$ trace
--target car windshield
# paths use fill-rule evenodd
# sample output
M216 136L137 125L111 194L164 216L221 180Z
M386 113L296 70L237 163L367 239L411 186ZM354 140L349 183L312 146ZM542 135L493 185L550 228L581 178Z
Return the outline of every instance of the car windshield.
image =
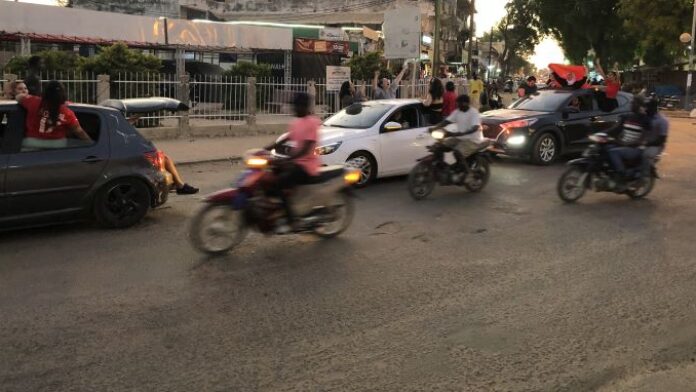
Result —
M551 90L547 91L544 91L521 98L513 102L509 107L511 109L551 112L556 111L561 105L565 101L570 97L569 93L567 92L555 90Z
M341 128L366 129L375 125L379 119L383 117L392 107L392 105L375 102L367 103L356 103L342 110L331 117L324 122L325 126Z

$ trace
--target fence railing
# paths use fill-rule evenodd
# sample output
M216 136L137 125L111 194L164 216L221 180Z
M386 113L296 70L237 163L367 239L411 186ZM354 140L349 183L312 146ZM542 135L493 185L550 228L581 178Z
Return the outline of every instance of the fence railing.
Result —
M70 72L68 73L45 73L40 76L44 85L51 80L58 80L65 86L69 101L77 103L97 104L107 99L120 99L153 97L157 96L175 98L189 105L188 113L154 113L141 119L140 126L156 126L160 125L181 126L182 117L192 125L210 123L271 121L275 118L291 115L290 104L292 96L298 92L308 92L313 98L315 113L322 117L327 117L340 110L340 101L338 92L329 90L325 80L319 79L246 78L217 75L198 75L178 77L172 74L154 73L120 73L112 76L89 73ZM413 84L407 81L401 83L399 90L399 97L423 97L428 91L428 81L420 80ZM375 96L371 82L356 82L356 87L367 100ZM20 79L26 75L4 75L0 81L4 83Z

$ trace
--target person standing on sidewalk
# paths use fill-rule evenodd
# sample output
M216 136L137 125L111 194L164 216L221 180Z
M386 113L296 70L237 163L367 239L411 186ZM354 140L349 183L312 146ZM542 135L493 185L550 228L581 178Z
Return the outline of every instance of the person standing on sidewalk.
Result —
M483 82L479 79L477 74L473 74L472 79L469 84L469 87L471 92L469 96L470 98L470 106L478 110L480 107L480 102L481 94L483 91L484 85L483 87Z
M42 58L38 56L31 56L28 61L28 72L26 77L24 81L28 89L29 94L35 96L41 96L42 94L41 78Z

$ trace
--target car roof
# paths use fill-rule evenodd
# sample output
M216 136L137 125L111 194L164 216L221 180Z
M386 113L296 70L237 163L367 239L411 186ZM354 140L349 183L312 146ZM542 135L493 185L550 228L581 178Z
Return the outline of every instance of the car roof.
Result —
M390 105L395 106L399 106L411 104L418 104L422 103L422 101L418 99L384 99L382 100L372 100L364 102L362 103L374 103Z

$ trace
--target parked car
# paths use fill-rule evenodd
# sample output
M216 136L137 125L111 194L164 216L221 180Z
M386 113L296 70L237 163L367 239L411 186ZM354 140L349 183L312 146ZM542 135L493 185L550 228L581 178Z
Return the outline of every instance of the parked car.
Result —
M427 129L433 125L426 110L419 99L396 99L363 102L352 105L342 110L326 120L320 130L320 141L316 151L324 165L340 165L347 164L360 169L361 177L357 185L364 186L377 178L408 174L415 164L417 159L428 154L426 147L433 141ZM289 146L285 146L274 153L281 155L285 155Z
M28 149L21 147L24 134L25 112L15 101L0 102L0 230L19 227L42 225L94 217L102 225L113 228L129 227L140 221L150 209L165 204L172 178L163 169L162 154L129 123L124 115L133 115L162 110L180 110L186 108L178 101L166 98L149 98L128 100L110 100L99 106L74 104L69 106L76 114L82 127L95 142L89 144L69 138L67 148L51 149Z
M621 92L618 96L618 108L611 112L604 112L599 109L593 90L585 89L574 90L550 89L516 100L506 109L491 111L482 114L483 131L485 136L495 140L504 147L500 152L507 155L524 156L539 164L547 165L555 161L560 155L581 150L589 144L589 135L609 129L618 121L620 115L630 112L631 94ZM577 107L571 106L575 98L579 101Z

